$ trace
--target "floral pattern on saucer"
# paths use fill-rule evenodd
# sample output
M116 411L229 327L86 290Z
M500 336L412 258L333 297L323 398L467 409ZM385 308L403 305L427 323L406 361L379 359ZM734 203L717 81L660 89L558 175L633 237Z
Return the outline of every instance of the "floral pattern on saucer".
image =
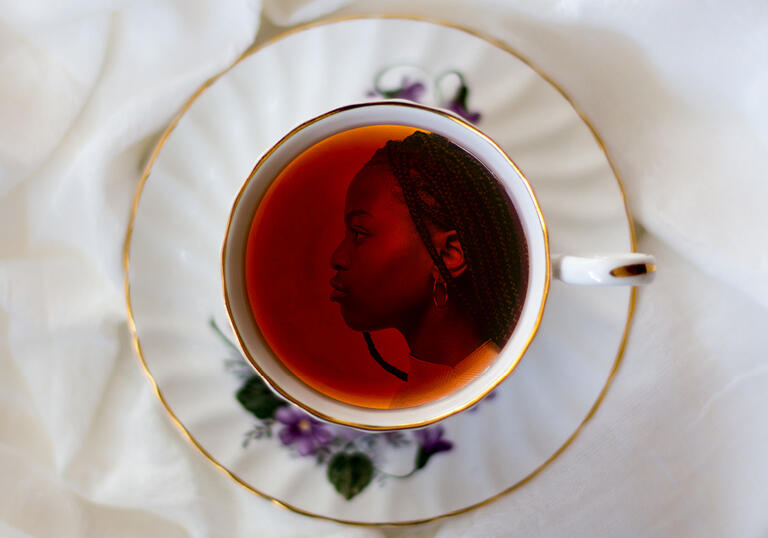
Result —
M225 367L243 381L235 396L242 407L256 418L253 428L245 433L242 445L245 450L252 441L271 438L276 435L283 446L299 457L313 457L318 465L327 465L327 478L339 494L349 500L364 490L375 478L382 482L388 479L406 479L425 468L432 456L453 449L453 442L444 438L444 428L439 425L405 433L401 432L370 433L319 421L302 410L273 393L261 378L253 370L237 348L223 333L211 317L209 324L229 349L232 356L225 361ZM413 444L417 447L412 469L404 474L391 474L376 466L377 459L381 458L384 445L394 450Z
M429 87L431 88L437 105L454 113L472 123L478 123L482 117L481 113L477 111L471 111L468 106L469 90L464 74L457 70L448 70L438 75L431 81L425 70L415 66L405 65L393 65L379 71L375 78L373 86L367 93L367 97L379 97L389 99L402 99L422 103ZM383 82L388 78L395 80L393 85L387 85ZM451 86L446 93L445 86ZM449 92L450 96L446 98L444 94Z
M479 113L483 131L505 150L530 180L547 220L552 250L578 252L622 252L634 246L623 193L598 137L562 92L510 49L465 30L418 20L366 18L323 23L293 32L252 51L193 96L162 135L139 185L125 247L126 295L130 326L140 363L171 419L203 457L242 487L297 513L354 524L381 525L417 523L466 511L523 485L559 456L594 415L617 371L632 315L634 296L630 289L582 289L553 283L539 333L515 372L496 389L494 400L440 422L443 431L403 432L400 447L381 437L370 449L362 432L334 466L316 461L324 445L336 449L322 433L310 443L289 429L307 428L293 413L272 412L269 428L235 398L248 379L236 373L245 365L238 351L230 353L226 368L221 367L225 344L207 325L212 315L223 330L227 314L221 291L221 242L233 199L260 156L295 125L344 105L387 98L380 92L365 96L380 72L379 91L399 90L397 98L417 99L427 105ZM363 489L364 466L355 452L366 453L375 466L392 475L412 475L400 480L376 471ZM333 490L328 474L353 494L349 500ZM264 384L253 382L249 389L258 397L260 385ZM454 70L464 75L468 91L462 95L462 79Z

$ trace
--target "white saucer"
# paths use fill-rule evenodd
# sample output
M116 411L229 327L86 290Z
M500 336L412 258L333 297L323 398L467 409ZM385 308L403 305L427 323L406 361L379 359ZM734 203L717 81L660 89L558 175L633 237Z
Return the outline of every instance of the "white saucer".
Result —
M320 433L311 441L301 441L291 426L301 418L283 408L276 421L258 420L234 397L251 372L210 324L211 319L232 340L223 299L220 268L220 251L229 212L237 191L261 155L294 126L334 107L378 97L370 94L379 73L380 89L396 89L403 77L423 83L422 102L445 106L455 95L458 76L441 74L460 71L469 90L467 108L480 114L477 125L499 143L515 161L533 185L549 227L551 251L577 254L634 251L634 238L620 185L597 135L554 85L505 47L464 30L419 20L368 18L336 21L297 30L248 54L191 98L160 139L139 188L126 242L126 283L129 314L139 355L168 412L204 456L249 489L298 512L354 524L418 522L465 511L509 491L534 476L566 448L597 408L618 368L634 305L634 291L626 288L578 288L554 282L539 333L515 372L494 392L495 396L423 433L404 432L399 439L380 434L356 436L330 426L315 426Z

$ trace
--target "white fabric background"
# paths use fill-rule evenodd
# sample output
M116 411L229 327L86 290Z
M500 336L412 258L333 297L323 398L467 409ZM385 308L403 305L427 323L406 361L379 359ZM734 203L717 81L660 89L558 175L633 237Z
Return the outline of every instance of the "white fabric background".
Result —
M288 0L259 0L30 1L0 0L0 505L0 537L140 536L185 537L261 536L768 536L768 418L768 238L768 218L768 5L762 1L613 2L578 0L388 1ZM624 181L639 232L639 248L658 256L658 281L641 292L624 363L599 412L565 453L530 483L502 499L467 514L410 529L370 529L345 526L298 516L244 491L205 461L172 425L142 373L130 343L124 303L121 250L132 197L148 152L179 105L205 80L231 63L254 39L263 40L289 26L331 13L375 13L413 14L460 23L509 42L560 84L597 127Z

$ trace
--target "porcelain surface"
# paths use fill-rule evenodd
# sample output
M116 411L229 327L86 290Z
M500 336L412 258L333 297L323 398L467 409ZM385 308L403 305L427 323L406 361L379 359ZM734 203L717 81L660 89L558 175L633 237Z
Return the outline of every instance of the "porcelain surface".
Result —
M169 412L204 455L248 488L303 513L354 523L399 523L425 520L467 509L511 489L543 467L569 443L602 398L619 363L633 298L633 289L569 286L553 280L539 332L514 373L480 404L425 430L388 434L362 434L310 420L295 409L264 396L258 380L233 346L222 293L221 248L229 213L236 194L258 160L282 136L307 119L342 105L394 96L459 110L506 150L531 183L547 222L551 252L582 254L633 251L633 238L620 185L599 140L571 104L549 81L507 49L463 30L423 21L391 19L361 19L329 23L297 31L247 55L195 98L162 140L139 195L126 252L129 308L142 361ZM268 404L259 417L245 400ZM456 102L462 83L469 90L463 103Z

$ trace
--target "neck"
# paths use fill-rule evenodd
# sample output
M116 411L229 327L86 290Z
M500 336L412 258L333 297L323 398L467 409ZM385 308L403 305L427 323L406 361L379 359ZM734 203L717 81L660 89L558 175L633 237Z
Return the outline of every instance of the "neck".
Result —
M455 305L450 303L443 308L438 308L432 305L420 316L407 325L399 328L406 340L412 354L421 360L453 367L485 342L481 332L472 318L468 316Z

